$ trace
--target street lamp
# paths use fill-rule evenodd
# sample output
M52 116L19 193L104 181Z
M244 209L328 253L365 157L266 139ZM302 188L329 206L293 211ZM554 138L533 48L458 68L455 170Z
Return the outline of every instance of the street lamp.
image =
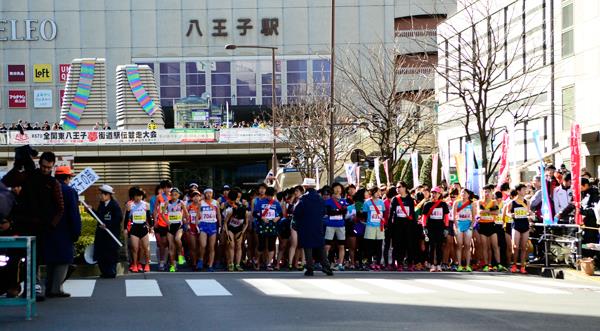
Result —
M273 151L272 159L273 175L276 176L277 172L277 165L276 140L276 114L275 110L276 106L276 90L275 86L276 82L276 72L275 51L279 48L277 47L256 45L243 45L227 44L225 47L226 50L234 50L238 48L259 49L271 49L272 65L272 100L271 104L272 116L273 138L272 153Z
M334 113L335 109L334 104L334 79L335 57L335 0L331 0L331 49L330 72L330 121L329 144L329 158L328 181L329 185L332 185L334 180L335 159L334 154Z

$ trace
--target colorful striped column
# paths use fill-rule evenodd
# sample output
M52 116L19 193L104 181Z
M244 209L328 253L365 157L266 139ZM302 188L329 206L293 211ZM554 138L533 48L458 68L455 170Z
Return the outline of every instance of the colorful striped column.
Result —
M69 113L65 117L63 124L63 128L67 130L73 130L77 129L79 123L82 115L87 105L91 91L92 83L94 78L95 68L95 61L85 61L81 63L81 70L80 77L75 94L72 101Z
M154 102L145 89L140 77L139 71L137 66L126 66L126 71L127 77L131 90L139 103L145 112L151 117L158 108Z

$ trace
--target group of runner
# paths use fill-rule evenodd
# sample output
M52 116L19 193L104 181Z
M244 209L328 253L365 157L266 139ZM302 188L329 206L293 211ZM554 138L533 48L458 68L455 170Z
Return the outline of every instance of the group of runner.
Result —
M485 186L480 197L456 183L448 188L420 186L411 190L403 181L394 186L359 189L352 185L345 187L338 183L320 189L319 193L324 199L326 211L323 221L326 253L333 262L334 270L447 271L505 271L526 273L530 224L535 217L526 198L527 187L521 183L512 189L506 184L498 191L494 185ZM153 233L156 238L159 270L174 272L185 263L194 270L211 272L221 268L231 271L256 270L302 270L305 262L293 216L295 207L304 193L303 187L299 186L279 192L263 183L247 194L236 188L224 187L216 197L213 188L201 188L192 182L184 193L165 179L157 188L154 196L149 199L144 191L137 187L130 188L126 209L124 230L129 238L130 272L150 271L149 233Z

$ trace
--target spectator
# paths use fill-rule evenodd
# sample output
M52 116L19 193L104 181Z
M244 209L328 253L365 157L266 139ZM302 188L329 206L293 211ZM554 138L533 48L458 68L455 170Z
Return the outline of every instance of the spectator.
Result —
M573 196L571 185L571 174L566 174L562 179L561 185L557 186L554 190L553 195L554 208L555 212L559 214L571 203ZM566 214L562 216L567 216ZM568 219L565 220L568 221Z
M10 131L13 131L18 130L16 125L15 123L11 123L11 126L9 128Z
M76 190L69 186L73 174L69 166L61 166L56 169L55 173L56 177L60 183L64 202L64 213L58 224L54 227L49 229L47 233L47 239L45 249L47 268L47 276L46 297L50 298L55 297L70 297L70 294L63 291L62 285L66 279L69 267L73 263L74 249L74 245L81 233L81 219L78 206L78 195Z
M31 123L27 122L25 122L24 126L24 130L33 130L33 126L32 128Z
M36 122L33 127L32 130L41 130L41 127L39 126L39 122Z
M62 130L62 128L59 124L55 122L52 127L52 131L57 131Z
M111 128L108 123L109 122L105 122L103 128L103 130L111 130Z
M100 187L101 201L95 213L105 225L98 224L95 235L94 258L98 263L101 273L102 278L116 278L116 266L118 259L118 252L119 246L106 231L107 228L117 238L120 234L120 226L123 215L120 207L117 201L113 199L114 189L108 185L103 185Z
M39 168L32 171L23 184L17 200L17 207L15 211L15 229L17 234L28 236L35 236L37 241L37 248L38 266L44 263L43 247L45 247L46 234L49 229L54 230L58 225L63 215L64 209L63 197L61 187L57 180L51 176L56 160L55 155L51 152L44 152L40 157L39 164ZM36 290L39 300L43 300L44 296L41 286L36 286Z
M7 132L8 130L8 129L5 125L4 123L0 123L0 132Z
M98 122L96 122L93 128L93 130L98 131L96 130L100 130L100 123Z
M49 131L51 128L48 121L45 121L43 125L42 126L42 130L45 131Z

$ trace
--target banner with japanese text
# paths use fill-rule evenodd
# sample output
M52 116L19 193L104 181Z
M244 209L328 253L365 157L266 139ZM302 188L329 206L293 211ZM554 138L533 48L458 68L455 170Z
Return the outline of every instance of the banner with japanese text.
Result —
M581 144L581 130L579 124L573 123L571 127L570 145L571 151L571 174L573 193L573 203L575 207L575 220L576 224L582 224L582 216L580 212L581 202L581 186L580 182L581 174L581 152L580 148Z

